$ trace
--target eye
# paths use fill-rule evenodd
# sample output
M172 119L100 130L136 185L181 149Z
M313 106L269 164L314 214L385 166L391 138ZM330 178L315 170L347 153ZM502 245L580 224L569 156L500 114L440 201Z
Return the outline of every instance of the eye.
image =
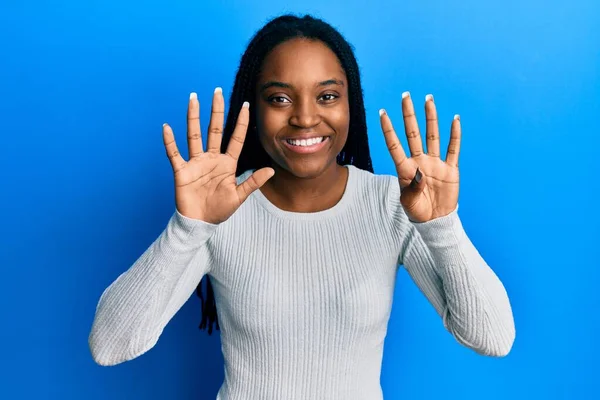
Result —
M270 97L269 97L268 101L272 103L282 103L289 102L291 101L287 98L283 96L272 96Z
M320 99L325 102L331 102L340 97L335 94L331 93L326 93L321 96Z

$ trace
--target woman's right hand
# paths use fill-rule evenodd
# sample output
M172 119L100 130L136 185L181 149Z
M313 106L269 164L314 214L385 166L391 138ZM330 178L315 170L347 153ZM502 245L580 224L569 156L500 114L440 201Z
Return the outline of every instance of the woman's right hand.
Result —
M172 130L168 124L163 124L163 141L174 173L176 206L179 213L186 217L216 224L226 221L253 192L260 187L275 174L273 168L263 168L254 172L245 182L237 185L236 176L237 162L244 142L249 121L249 103L244 103L237 120L235 128L224 155L220 151L223 131L224 115L224 100L221 89L217 88L214 92L210 124L208 130L208 151L203 150L199 117L199 104L195 93L191 93L188 107L187 136L189 155L189 161L185 161L178 150Z

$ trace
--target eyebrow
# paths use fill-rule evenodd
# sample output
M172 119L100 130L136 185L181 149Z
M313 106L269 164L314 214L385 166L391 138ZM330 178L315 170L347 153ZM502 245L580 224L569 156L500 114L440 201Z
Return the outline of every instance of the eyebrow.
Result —
M288 83L277 81L269 81L260 86L259 93L272 87L283 88L294 89L294 86ZM327 79L329 80L322 81L317 84L317 87L332 85L338 85L344 87L344 82L340 80L336 79Z

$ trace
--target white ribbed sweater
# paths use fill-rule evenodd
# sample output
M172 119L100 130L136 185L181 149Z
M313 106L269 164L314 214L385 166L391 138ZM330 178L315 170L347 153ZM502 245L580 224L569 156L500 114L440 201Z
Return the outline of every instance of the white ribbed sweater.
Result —
M346 189L340 202L328 210L312 213L294 213L278 209L258 190L227 220L218 226L187 218L175 211L164 231L134 264L104 291L99 301L89 340L90 348L95 361L102 365L114 365L140 356L155 345L167 323L193 293L204 274L210 274L215 293L225 365L225 378L217 396L217 400L237 400L382 399L380 376L384 340L391 309L397 269L402 264L440 315L446 328L461 343L484 355L502 356L508 354L514 339L515 331L511 307L504 287L473 245L464 231L456 210L447 216L424 223L410 222L401 206L398 178L388 175L376 175L348 165L349 173ZM242 182L250 175L248 171L237 179Z

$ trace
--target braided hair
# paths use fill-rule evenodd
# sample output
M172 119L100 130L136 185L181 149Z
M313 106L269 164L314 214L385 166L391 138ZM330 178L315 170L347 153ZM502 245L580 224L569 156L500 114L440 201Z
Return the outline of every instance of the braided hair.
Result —
M309 15L299 17L289 14L272 19L254 35L241 59L230 100L229 110L222 138L221 152L225 151L231 138L236 122L237 117L244 101L253 101L256 97L256 85L263 61L276 46L291 39L301 38L321 41L336 54L347 77L350 113L349 132L345 145L337 157L338 164L343 165L350 164L367 171L373 172L367 133L366 119L359 68L352 47L336 29L322 20ZM271 165L271 159L261 145L256 128L256 116L250 112L249 129L238 161L236 175L238 176L249 170L257 170ZM203 330L208 329L208 335L212 334L214 324L219 329L214 293L209 276L205 275L195 291L201 300L202 316L199 328ZM202 287L206 285L206 297Z

